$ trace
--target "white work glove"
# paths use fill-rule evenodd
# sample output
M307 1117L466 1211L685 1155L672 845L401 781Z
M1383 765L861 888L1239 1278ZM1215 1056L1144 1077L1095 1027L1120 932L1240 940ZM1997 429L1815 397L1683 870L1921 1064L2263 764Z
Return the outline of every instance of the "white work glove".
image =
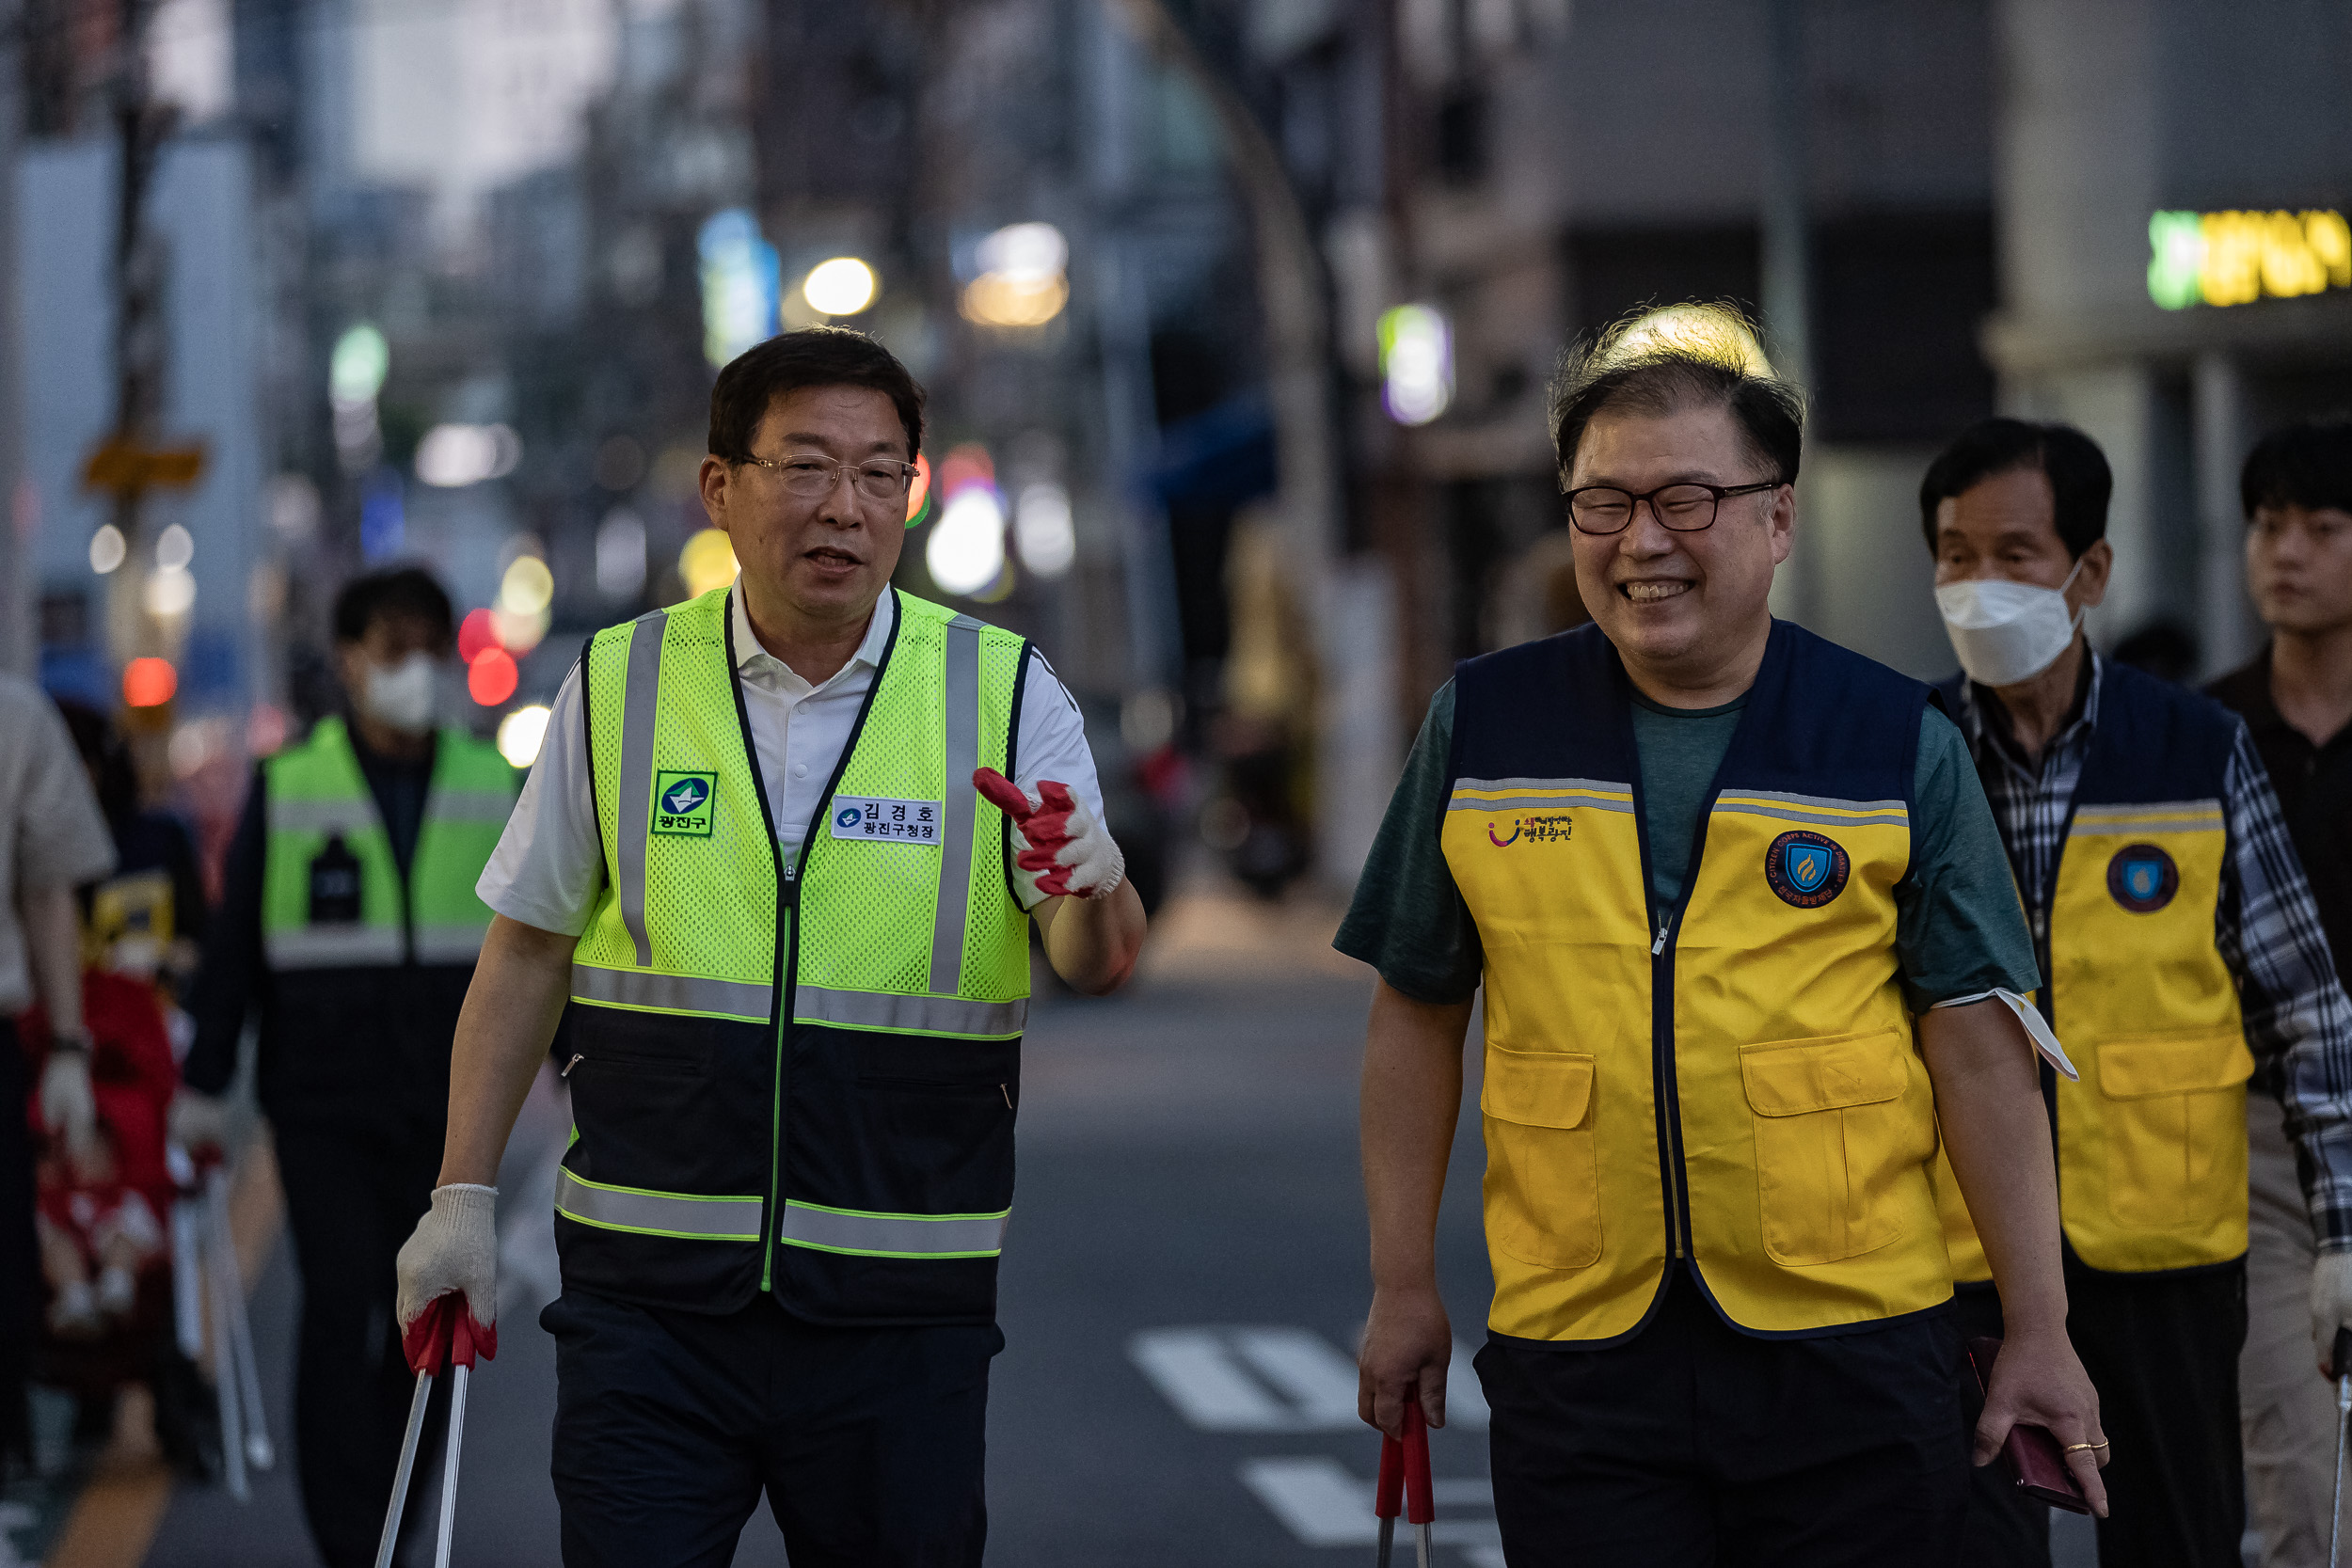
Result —
M457 1182L434 1189L430 1209L397 1255L397 1317L405 1335L436 1299L453 1292L463 1294L469 1313L483 1331L494 1330L497 1309L495 1187Z
M995 769L982 767L973 774L973 783L983 798L1010 816L1020 844L1012 874L1036 898L1069 895L1089 900L1107 896L1124 880L1124 857L1105 829L1076 800L1065 784L1041 780L1038 797L1030 797Z
M2352 1327L2352 1249L2319 1252L2313 1265L2310 1290L2312 1334L2318 1365L2325 1375L2334 1378L2352 1371L2352 1367L2333 1366L2334 1339L2339 1329Z
M176 1093L167 1112L167 1138L193 1154L222 1151L226 1148L229 1110L227 1099L206 1094L183 1086Z
M62 1136L69 1150L82 1154L94 1145L96 1134L96 1110L87 1050L54 1050L48 1057L40 1085L39 1099L42 1123L51 1133Z

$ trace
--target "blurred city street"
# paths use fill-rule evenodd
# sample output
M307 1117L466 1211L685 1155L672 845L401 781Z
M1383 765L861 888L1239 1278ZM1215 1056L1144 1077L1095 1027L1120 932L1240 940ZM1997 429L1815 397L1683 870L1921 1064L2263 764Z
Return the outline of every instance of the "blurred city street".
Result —
M1171 903L1134 989L1109 1001L1041 996L1025 1049L1019 1187L1001 1310L1008 1344L991 1381L990 1562L1015 1565L1350 1564L1372 1552L1370 1489L1378 1443L1356 1419L1353 1343L1368 1296L1356 1132L1356 1078L1371 976L1327 948L1338 911L1304 901L1275 907L1212 887ZM519 1197L507 1204L500 1355L475 1381L465 1436L455 1548L459 1563L534 1568L559 1561L555 1502L546 1473L554 1372L551 1343L533 1320L543 1285L526 1277L548 1212ZM52 1568L297 1568L313 1560L285 1457L242 1507L218 1489L167 1485L151 1465L135 1481L102 1477L58 1540ZM1434 1440L1441 1563L1500 1568L1486 1490L1483 1406L1466 1365L1458 1365L1453 1420ZM1467 1109L1441 1233L1442 1264L1458 1338L1475 1345L1487 1278L1478 1230L1476 1116ZM275 1437L286 1456L294 1277L281 1243L254 1289L255 1323ZM563 1147L534 1103L501 1181L518 1196ZM739 1563L783 1564L782 1541L763 1509L745 1529ZM437 1499L425 1482L410 1506L429 1530Z

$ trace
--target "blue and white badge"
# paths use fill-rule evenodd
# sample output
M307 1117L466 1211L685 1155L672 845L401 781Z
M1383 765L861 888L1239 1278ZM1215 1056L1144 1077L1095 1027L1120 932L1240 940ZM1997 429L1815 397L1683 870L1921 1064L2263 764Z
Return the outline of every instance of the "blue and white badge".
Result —
M862 841L886 841L938 846L945 807L937 801L835 796L830 809L832 834L835 839Z

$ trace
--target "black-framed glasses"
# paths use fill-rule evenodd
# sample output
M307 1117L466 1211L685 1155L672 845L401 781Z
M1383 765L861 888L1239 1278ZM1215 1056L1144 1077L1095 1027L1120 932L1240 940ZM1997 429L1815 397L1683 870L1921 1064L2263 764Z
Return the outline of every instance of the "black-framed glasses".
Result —
M1647 501L1661 526L1672 531L1701 531L1713 525L1721 499L1776 489L1782 482L1776 480L1725 487L1698 482L1678 482L1638 494L1609 485L1587 485L1565 493L1563 499L1574 527L1583 533L1606 536L1623 531L1630 523L1640 502Z
M739 460L774 472L787 493L809 499L830 495L845 472L850 478L853 494L861 499L882 503L902 499L917 468L914 464L889 459L873 459L861 464L840 463L815 453L792 453L774 460L747 456Z

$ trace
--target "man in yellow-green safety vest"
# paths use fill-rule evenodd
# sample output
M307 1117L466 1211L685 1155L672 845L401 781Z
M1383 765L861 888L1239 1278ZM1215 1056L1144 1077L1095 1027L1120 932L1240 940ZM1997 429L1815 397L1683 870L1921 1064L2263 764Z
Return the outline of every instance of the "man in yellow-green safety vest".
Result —
M555 1212L564 1291L542 1315L559 1349L554 1470L568 1568L722 1564L764 1490L797 1565L978 1564L985 1538L982 1447L997 1267L1012 1203L1012 1144L1033 918L1057 973L1083 992L1113 990L1134 967L1145 917L1110 838L1076 706L1025 639L892 589L922 429L922 391L889 351L860 333L826 326L771 338L725 367L716 383L701 499L741 562L735 583L597 634L556 700L542 753L480 891L498 914L455 1040L448 1144L432 1209L400 1256L402 1321L451 1291L493 1327L495 1171L521 1100L567 1000L573 1020L567 1069L577 1134L559 1170Z
M172 1119L174 1134L192 1148L217 1144L245 1022L258 1016L257 1095L270 1121L303 1290L295 1403L298 1475L314 1543L332 1568L372 1562L404 1423L409 1389L392 1321L394 1252L427 1206L443 1135L449 1080L448 1045L492 914L473 889L515 801L515 771L489 744L435 720L440 672L453 643L451 601L428 572L411 567L372 573L346 585L333 609L337 660L349 705L261 765L227 862L223 907L211 921L191 1008L198 1025Z

